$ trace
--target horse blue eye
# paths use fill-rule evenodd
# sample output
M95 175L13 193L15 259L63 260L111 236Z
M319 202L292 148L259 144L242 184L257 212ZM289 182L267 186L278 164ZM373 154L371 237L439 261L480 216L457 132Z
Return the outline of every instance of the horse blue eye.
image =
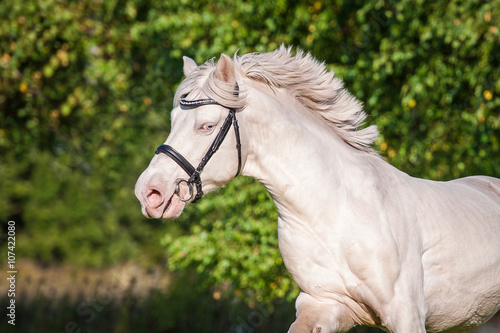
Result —
M203 124L201 128L201 130L206 131L210 131L214 128L214 124Z

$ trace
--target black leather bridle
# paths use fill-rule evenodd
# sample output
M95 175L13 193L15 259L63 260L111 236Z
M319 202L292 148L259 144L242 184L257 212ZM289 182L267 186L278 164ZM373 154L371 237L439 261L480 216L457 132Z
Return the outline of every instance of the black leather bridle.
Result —
M193 204L203 197L202 184L200 175L205 166L213 155L219 148L233 124L236 140L236 146L238 153L238 168L235 177L239 175L241 170L241 147L238 123L236 117L236 108L229 108L229 113L225 120L212 144L196 168L185 158L171 146L163 144L158 147L155 154L164 153L175 161L190 177L188 180L182 179L177 182L175 193L180 200L186 202L193 198L193 183L196 187L196 196L194 197ZM180 98L180 105L189 108L195 108L206 105L219 105L224 106L212 99L202 99L190 101ZM180 188L179 184L184 182L188 185L190 193L189 197L183 198L180 194ZM235 89L235 95L238 95L238 87L236 84Z

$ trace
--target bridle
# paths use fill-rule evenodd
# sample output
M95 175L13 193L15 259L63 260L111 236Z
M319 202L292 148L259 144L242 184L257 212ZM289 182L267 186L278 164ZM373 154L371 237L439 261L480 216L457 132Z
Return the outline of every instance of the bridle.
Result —
M196 196L194 197L193 204L203 197L202 184L200 175L206 165L213 155L219 148L233 124L236 140L236 146L238 153L238 168L235 177L239 175L241 170L241 147L238 123L236 117L236 108L228 108L229 113L210 147L196 168L185 158L171 146L163 144L158 147L155 154L163 153L171 158L190 176L188 180L182 179L177 182L176 186L175 193L180 200L184 202L190 201L193 197L193 183L196 187ZM179 105L189 108L195 108L206 105L219 105L224 106L212 99L201 99L188 101L181 97ZM179 183L187 183L190 195L184 199L180 194L180 187ZM235 88L235 95L238 96L238 86L236 83Z

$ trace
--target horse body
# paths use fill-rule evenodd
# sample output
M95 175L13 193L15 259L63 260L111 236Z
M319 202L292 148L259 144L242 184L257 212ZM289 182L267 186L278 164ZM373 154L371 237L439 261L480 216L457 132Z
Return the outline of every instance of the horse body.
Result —
M488 177L471 177L449 182L437 182L413 178L389 165L379 157L359 152L332 136L331 131L314 122L306 112L301 111L291 115L287 106L287 95L280 99L285 106L262 102L266 97L255 91L251 93L263 105L272 105L261 111L270 118L245 119L246 126L255 126L245 131L253 133L264 126L273 128L266 134L267 140L256 139L273 147L264 147L249 141L249 146L267 154L250 153L254 158L247 161L249 175L263 182L271 193L280 213L278 229L280 249L286 266L303 292L314 299L345 304L346 326L340 325L335 330L350 328L353 324L388 325L377 315L380 306L387 307L386 312L397 313L401 303L419 301L422 315L430 333L452 328L467 330L488 318L497 309L500 302L500 240L500 180ZM316 195L302 189L310 185L318 187ZM403 295L409 284L414 286L414 295ZM276 117L282 119L274 128L270 120ZM491 298L489 304L480 304L485 296ZM279 112L288 114L286 118L272 115ZM268 154L278 162L267 163ZM316 127L314 131L306 128L312 125ZM469 308L457 304L472 304ZM409 299L396 300L402 296ZM294 133L292 140L289 133Z
M297 318L289 330L293 333L318 332L343 332L358 324L386 327L390 332L467 332L483 323L500 309L500 179L485 177L472 177L446 182L437 182L413 178L391 166L378 156L345 139L331 128L331 123L314 113L287 87L270 87L265 78L257 80L241 69L236 70L230 58L222 57L213 73L230 88L237 81L246 98L245 108L238 114L243 142L243 174L256 178L263 183L271 194L279 212L278 231L280 249L285 265L302 291L296 302ZM185 178L183 171L165 156L156 156L137 182L136 193L148 216L178 216L185 206L173 194L174 180ZM173 132L166 141L176 147L184 146L182 153L189 152L198 160L204 153L195 147L199 142L180 144L186 137L196 138L210 135L198 130L195 137L188 134L190 130L208 122L220 122L225 110L219 106L205 106L197 112L175 108L173 114ZM227 139L213 158L203 176L204 190L210 190L230 180L235 168L233 139ZM189 79L200 72L192 62L186 61L184 70ZM181 85L179 93L200 95L200 91L186 91Z
M424 250L422 255L425 277L425 293L428 306L430 310L426 325L436 331L443 331L442 322L452 322L465 333L482 323L498 310L500 299L500 236L500 195L500 181L496 178L475 176L442 183L425 182L427 196L419 208L419 220L424 241Z

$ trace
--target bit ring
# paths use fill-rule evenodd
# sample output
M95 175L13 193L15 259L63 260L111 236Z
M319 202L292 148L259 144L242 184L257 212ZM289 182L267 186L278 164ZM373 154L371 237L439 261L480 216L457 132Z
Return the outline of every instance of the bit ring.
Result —
M184 179L182 179L177 182L175 190L175 193L179 200L183 201L181 202L186 202L190 201L193 197L194 193L193 188L193 184L190 182ZM183 198L180 194L180 186L179 184L183 182L186 183L188 186L189 190L189 194L190 194L188 198Z

